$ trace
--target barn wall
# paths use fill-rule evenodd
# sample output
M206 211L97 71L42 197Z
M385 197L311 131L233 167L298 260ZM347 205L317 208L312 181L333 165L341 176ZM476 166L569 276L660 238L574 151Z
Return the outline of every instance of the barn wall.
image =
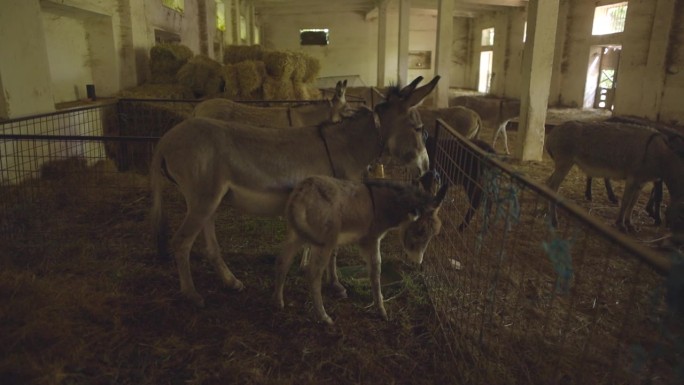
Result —
M321 66L320 77L339 76L350 76L358 75L365 85L374 85L376 80L377 22L367 22L362 14L350 13L340 13L338 14L292 15L281 15L274 17L263 16L260 20L262 26L262 45L269 49L302 51L320 60ZM329 28L329 46L300 46L299 30L305 28Z

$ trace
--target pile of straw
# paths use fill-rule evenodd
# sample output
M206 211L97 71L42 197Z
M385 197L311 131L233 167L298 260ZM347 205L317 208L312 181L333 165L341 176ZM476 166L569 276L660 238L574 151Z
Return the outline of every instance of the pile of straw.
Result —
M193 52L187 46L176 44L165 43L156 45L151 48L149 65L151 74L150 83L155 84L171 84L176 83L176 74L181 67L193 57Z
M191 89L181 84L149 84L149 83L119 91L120 92L116 95L121 98L152 99L193 99L194 95Z
M253 45L249 46L241 45L230 45L225 48L223 60L224 64L234 64L239 63L243 61L262 61L265 50L259 45Z
M205 55L198 55L189 60L186 64L181 67L177 74L178 83L184 85L192 90L195 96L199 98L207 96L215 96L222 92L224 87L224 82L221 76L221 64Z

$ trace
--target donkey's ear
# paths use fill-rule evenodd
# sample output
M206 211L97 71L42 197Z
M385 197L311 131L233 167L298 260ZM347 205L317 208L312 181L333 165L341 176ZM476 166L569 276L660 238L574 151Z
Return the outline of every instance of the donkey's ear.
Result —
M345 79L342 84L342 87L346 89L347 85L347 79Z
M449 186L448 182L445 182L437 193L433 200L433 203L436 209L440 207L442 202L446 195Z
M408 85L403 88L399 91L399 95L400 97L405 99L410 97L411 93L413 93L419 83L423 80L423 76L418 76Z
M431 93L436 86L441 76L437 75L432 81L426 85L412 91L410 95L409 95L406 100L410 108L418 104L426 97Z

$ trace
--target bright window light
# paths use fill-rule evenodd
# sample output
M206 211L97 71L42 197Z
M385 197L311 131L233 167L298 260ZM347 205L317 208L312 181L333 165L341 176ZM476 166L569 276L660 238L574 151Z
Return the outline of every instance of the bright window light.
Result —
M182 13L184 9L184 0L162 0L162 4L165 6L174 10Z
M226 29L225 14L225 5L223 1L224 0L216 0L216 23L217 29L221 31L225 31Z
M481 45L484 46L493 46L494 44L494 39L495 29L493 28L482 29L482 34Z
M603 35L623 32L624 30L628 1L604 6L595 7L592 35Z

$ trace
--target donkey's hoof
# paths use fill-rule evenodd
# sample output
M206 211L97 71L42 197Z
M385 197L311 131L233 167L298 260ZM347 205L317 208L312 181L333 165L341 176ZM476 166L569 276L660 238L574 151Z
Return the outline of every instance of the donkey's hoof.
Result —
M332 283L331 288L333 293L337 298L344 299L348 298L347 291L345 287L339 283Z
M321 317L320 322L328 326L333 326L334 324L334 322L331 317L326 314L327 315L325 315Z
M198 293L194 292L190 293L183 293L184 297L192 303L197 307L199 308L203 308L205 304L204 300Z
M236 279L234 281L230 287L232 289L239 292L243 291L245 287L243 283L240 280Z

